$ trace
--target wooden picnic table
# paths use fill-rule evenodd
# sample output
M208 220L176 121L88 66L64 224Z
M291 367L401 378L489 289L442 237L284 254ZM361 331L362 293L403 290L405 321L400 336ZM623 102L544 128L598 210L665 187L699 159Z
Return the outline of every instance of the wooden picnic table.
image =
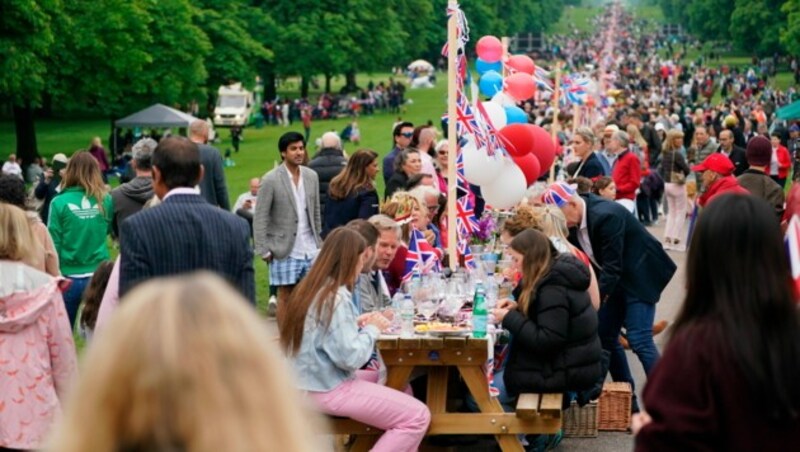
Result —
M377 345L387 369L387 386L402 391L406 386L415 367L424 365L428 371L427 396L426 402L432 414L428 435L493 434L503 451L524 451L516 434L555 433L561 428L561 394L526 395L520 398L516 412L506 413L497 399L490 396L488 382L483 366L487 361L489 350L488 340L469 337L426 337L418 336L411 338L383 337L378 340ZM448 375L451 368L457 369L480 408L480 413L451 413L446 411ZM368 451L382 431L346 418L339 427L344 431L356 432L357 437L351 450Z

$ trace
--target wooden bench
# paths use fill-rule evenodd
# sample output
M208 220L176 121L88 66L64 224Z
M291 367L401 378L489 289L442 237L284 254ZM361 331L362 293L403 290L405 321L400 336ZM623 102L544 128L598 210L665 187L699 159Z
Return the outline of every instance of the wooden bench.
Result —
M432 423L427 435L453 434L465 424L473 424L477 417L486 417L486 423L479 432L487 435L496 434L521 433L526 434L540 434L555 433L561 428L562 416L562 403L563 395L558 393L550 394L530 394L523 394L519 397L514 415L516 419L510 417L498 420L496 416L479 413L448 413L448 424L452 424L452 428L440 423ZM349 418L329 416L328 419L332 434L341 435L374 436L383 434L382 430ZM362 450L353 446L352 451Z

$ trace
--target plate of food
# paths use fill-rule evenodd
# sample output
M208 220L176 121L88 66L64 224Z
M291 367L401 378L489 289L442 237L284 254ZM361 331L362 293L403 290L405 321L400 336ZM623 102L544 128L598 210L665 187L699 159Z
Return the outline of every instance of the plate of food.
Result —
M415 327L415 331L420 334L427 334L435 336L453 336L468 335L471 333L471 329L465 326L455 325L451 323L439 322L430 322L430 323L418 325Z

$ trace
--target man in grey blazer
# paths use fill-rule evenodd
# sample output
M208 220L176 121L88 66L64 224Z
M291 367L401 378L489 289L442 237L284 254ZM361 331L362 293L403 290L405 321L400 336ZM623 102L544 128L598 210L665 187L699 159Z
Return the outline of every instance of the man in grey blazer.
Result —
M224 172L223 160L219 151L214 147L207 144L209 135L209 127L205 120L195 120L190 125L189 132L191 141L197 144L200 154L201 162L204 168L204 175L198 184L201 196L211 204L219 207L225 210L230 210L230 204Z
M307 160L304 136L296 132L287 132L279 138L279 150L283 163L266 174L262 179L257 198L253 227L254 231L255 251L270 267L270 284L278 288L277 306L270 306L269 311L280 311L297 283L308 271L321 245L321 222L318 177L315 171L301 165Z

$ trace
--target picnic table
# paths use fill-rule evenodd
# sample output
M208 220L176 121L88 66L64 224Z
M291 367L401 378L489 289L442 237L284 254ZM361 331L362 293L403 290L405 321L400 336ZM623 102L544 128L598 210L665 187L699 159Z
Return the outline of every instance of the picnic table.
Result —
M506 413L496 398L490 397L489 384L483 366L487 361L489 350L488 339L459 336L455 337L437 337L417 336L412 338L382 337L376 343L387 369L387 386L402 391L406 386L415 367L422 366L428 369L427 403L432 415L428 435L493 434L503 451L524 451L523 447L516 434L556 433L562 426L561 412L562 394L525 394L520 397L516 412ZM457 370L477 403L480 413L460 413L446 412L448 376L451 369ZM351 450L360 451L369 450L383 431L347 418L335 418L333 422L335 433L357 435Z

